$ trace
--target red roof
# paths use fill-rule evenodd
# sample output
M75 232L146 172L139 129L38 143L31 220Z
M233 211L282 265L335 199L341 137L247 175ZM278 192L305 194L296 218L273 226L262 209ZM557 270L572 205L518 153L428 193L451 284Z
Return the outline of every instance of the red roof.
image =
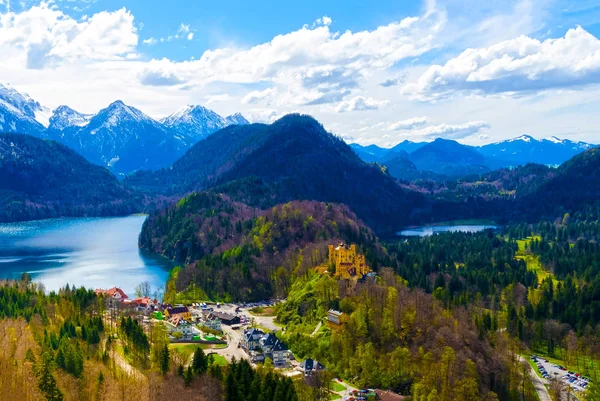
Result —
M106 291L106 294L112 297L117 293L119 293L121 298L123 299L127 299L128 297L121 289L117 287L114 287Z
M152 299L148 297L137 297L139 298L135 298L132 302L138 305L149 306L147 305L152 304Z

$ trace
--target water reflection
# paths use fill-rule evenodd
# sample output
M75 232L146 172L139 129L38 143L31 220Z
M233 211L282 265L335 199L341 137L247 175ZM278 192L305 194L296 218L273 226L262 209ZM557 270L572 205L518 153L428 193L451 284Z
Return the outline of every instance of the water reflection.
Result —
M422 237L432 235L437 233L452 232L477 232L482 231L486 229L494 229L498 227L491 225L446 225L444 226L427 226L412 228L400 231L396 235L403 236L420 236Z
M91 288L108 288L117 285L132 296L135 285L143 281L149 281L153 288L163 288L171 264L162 257L139 250L137 239L146 216L129 216L120 218L100 218L54 219L20 223L0 224L0 276L4 278L18 278L23 271L29 272L37 281L42 282L48 290L55 290L67 284Z

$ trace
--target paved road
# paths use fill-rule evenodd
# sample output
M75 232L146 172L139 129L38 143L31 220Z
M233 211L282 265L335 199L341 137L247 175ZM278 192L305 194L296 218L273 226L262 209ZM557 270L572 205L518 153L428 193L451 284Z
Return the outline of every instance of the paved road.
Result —
M228 335L230 339L226 348L218 348L206 350L207 353L215 353L224 356L230 362L234 356L237 360L244 359L249 359L248 355L242 348L238 348L238 344L240 343L243 329L233 330L230 326L222 325L223 332Z
M534 387L539 397L540 401L552 401L547 389L545 386L546 380L539 377L536 373L532 366L523 357L519 356L519 361L522 363L527 365L530 376Z

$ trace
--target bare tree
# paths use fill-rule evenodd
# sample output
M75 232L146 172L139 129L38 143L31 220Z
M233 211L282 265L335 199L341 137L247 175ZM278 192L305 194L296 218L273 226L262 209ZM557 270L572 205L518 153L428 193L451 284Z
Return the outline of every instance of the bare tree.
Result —
M138 297L149 297L151 293L151 286L149 282L147 281L143 281L135 287L135 295Z

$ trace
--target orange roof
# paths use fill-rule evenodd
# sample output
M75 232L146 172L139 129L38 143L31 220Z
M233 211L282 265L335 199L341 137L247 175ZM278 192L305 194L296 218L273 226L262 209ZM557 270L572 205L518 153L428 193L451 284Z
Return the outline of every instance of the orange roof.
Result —
M132 302L138 305L149 306L147 305L152 304L152 299L148 297L137 297L139 298L135 298Z
M112 297L117 293L119 293L121 297L121 298L125 299L129 297L118 287L114 287L106 291L106 294Z

